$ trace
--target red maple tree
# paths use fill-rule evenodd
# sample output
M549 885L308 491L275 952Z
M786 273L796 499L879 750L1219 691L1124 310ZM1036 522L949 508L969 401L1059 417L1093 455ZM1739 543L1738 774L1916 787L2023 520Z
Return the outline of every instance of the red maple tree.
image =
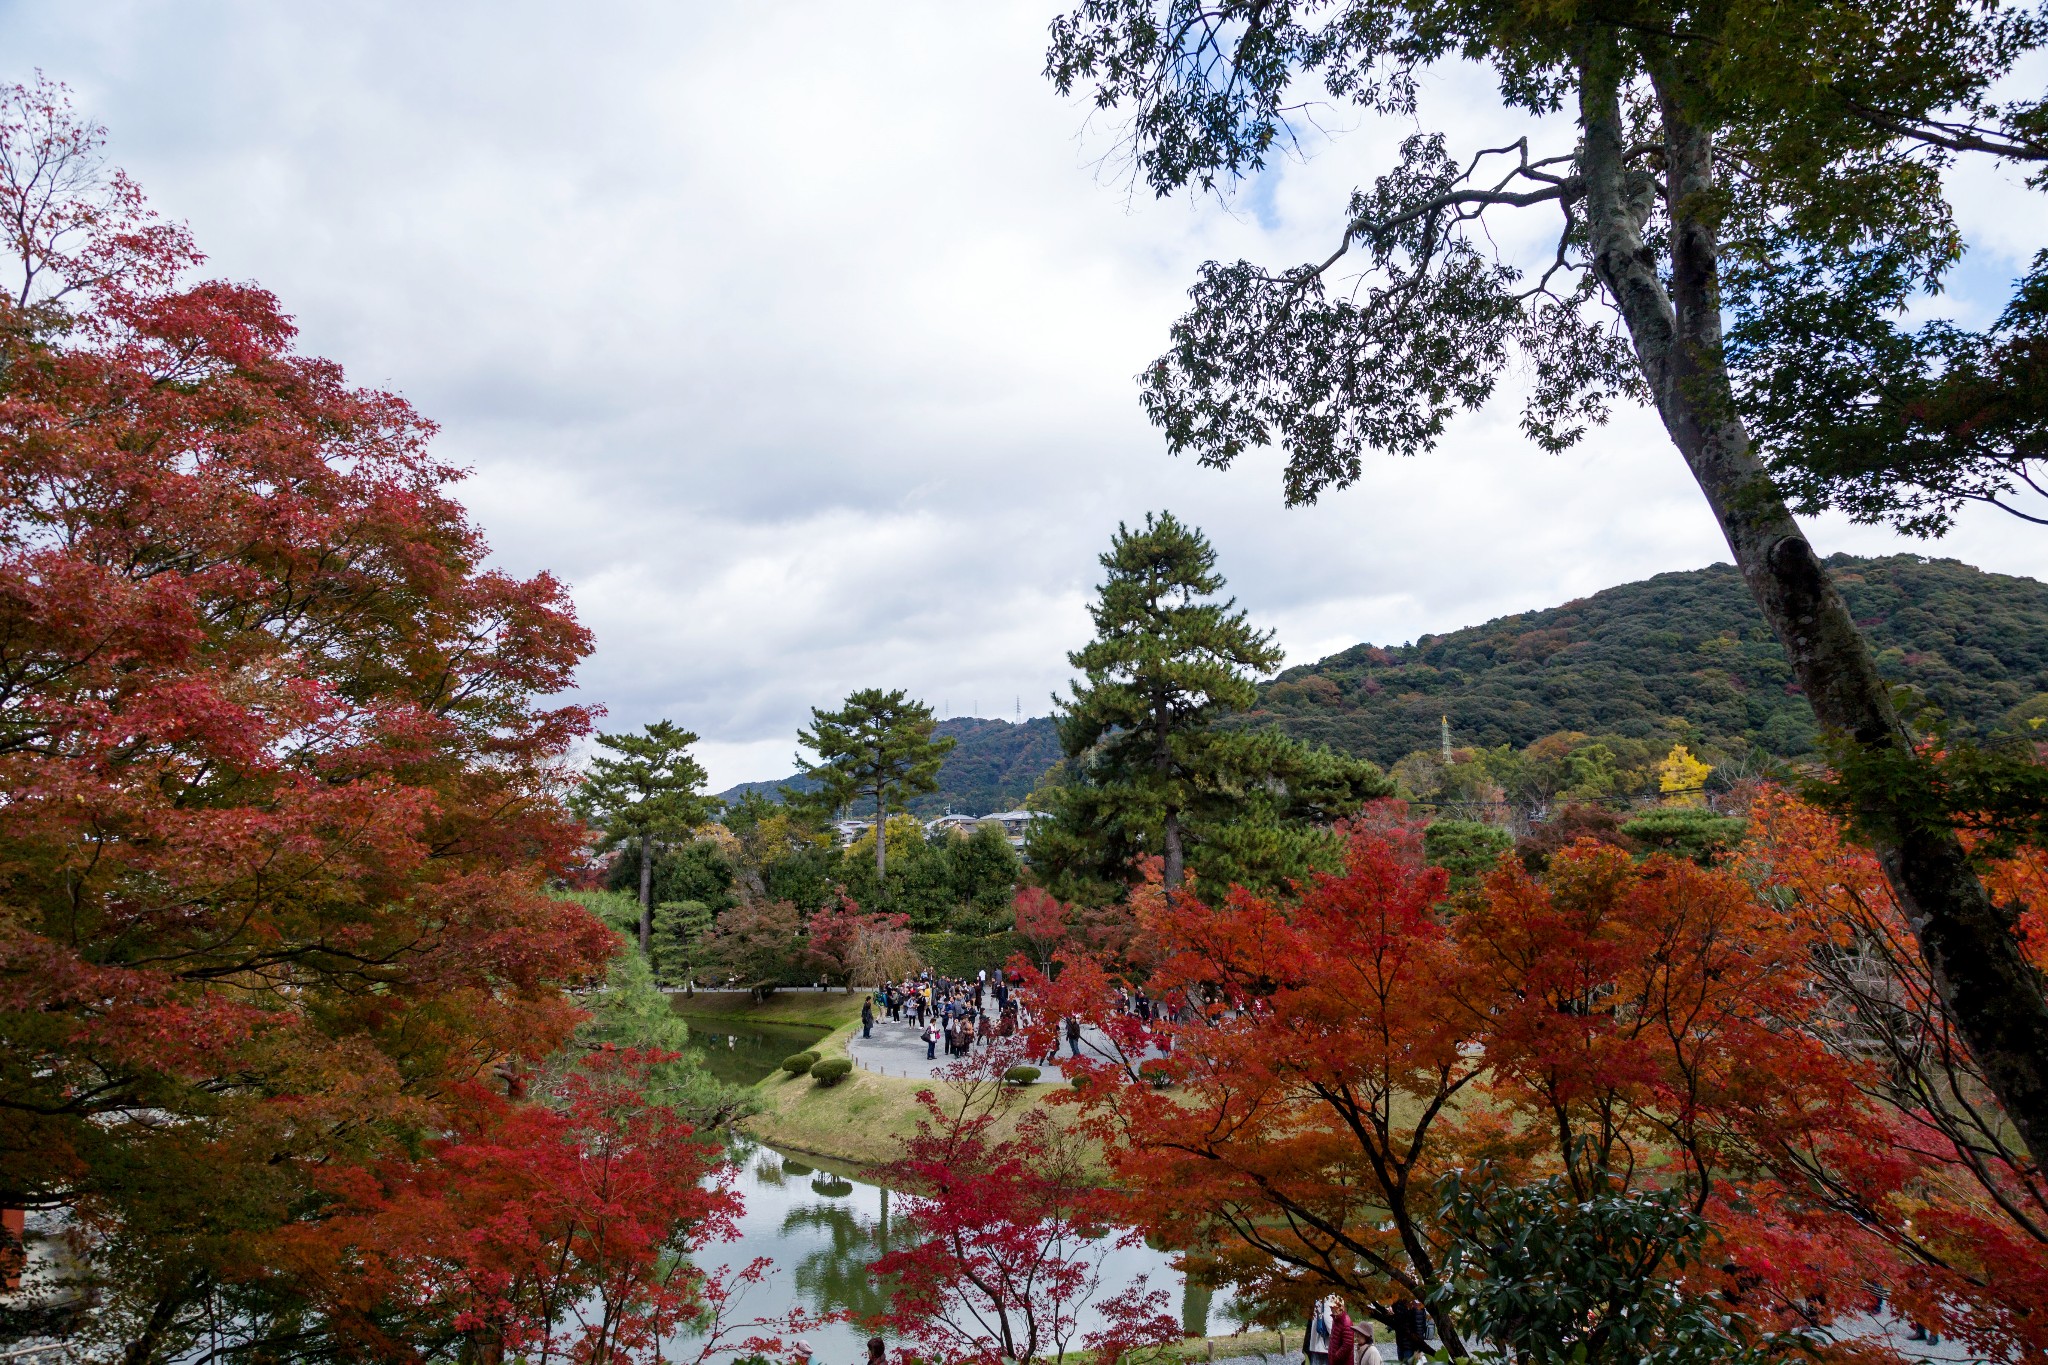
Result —
M412 1359L443 1344L478 1359L565 1360L580 1365L677 1358L672 1339L688 1333L696 1361L724 1352L780 1353L784 1334L813 1325L814 1318L738 1321L734 1311L740 1292L765 1277L768 1261L708 1273L696 1263L708 1249L737 1236L738 1205L724 1149L644 1097L648 1068L673 1059L674 1053L605 1049L586 1059L544 1103L515 1103L472 1086L456 1112L457 1128L429 1141L420 1152L335 1171L319 1183L336 1205L324 1219L290 1229L265 1248L278 1268L294 1275L346 1340L371 1355Z
M1166 1296L1140 1279L1112 1295L1102 1296L1102 1257L1111 1245L1136 1242L1133 1229L1104 1235L1102 1194L1084 1161L1079 1137L1042 1107L1029 1106L1001 1074L1024 1055L1015 1043L945 1069L943 1091L925 1089L916 1096L923 1112L888 1180L903 1191L900 1218L912 1244L876 1259L869 1272L893 1280L892 1306L884 1323L911 1343L898 1357L965 1365L1020 1365L1063 1358L1078 1345L1110 1365L1135 1348L1179 1341L1180 1323L1165 1312ZM1093 1311L1101 1325L1083 1330L1083 1311Z
M1824 943L1812 956L1817 993L1826 1003L1825 1027L1817 1031L1833 1051L1866 1066L1856 1102L1820 1108L1803 1140L1763 1142L1756 1156L1801 1197L1844 1218L1893 1253L1879 1281L1903 1313L1985 1355L2048 1361L2048 1169L2016 1139L1949 1017L1880 866L1869 852L1848 841L1837 821L1781 792L1765 791L1751 807L1752 836L1741 851L1741 870ZM2026 849L1985 865L1986 886L2016 914L2030 961L2047 971L2048 853Z
M909 961L910 923L908 915L864 911L843 892L836 903L814 912L807 921L806 962L830 981L850 987L855 984L878 985L889 964Z
M202 259L184 230L154 218L134 184L99 161L100 131L72 115L59 86L0 89L0 372L0 814L0 1207L68 1209L99 1307L94 1326L133 1360L173 1355L205 1321L240 1323L258 1350L273 1329L290 1352L315 1350L298 1289L263 1259L274 1235L325 1217L324 1182L473 1123L468 1097L500 1068L518 1074L560 1046L579 1015L565 989L598 981L616 942L588 913L541 893L546 876L571 864L582 834L559 804L568 744L590 724L586 709L548 704L590 645L559 582L488 569L484 542L448 491L458 472L430 454L432 427L396 396L350 386L335 364L299 353L278 300L255 286L192 278Z
M1426 1301L1439 1285L1448 1236L1437 1203L1445 1174L1486 1162L1513 1178L1559 1175L1579 1198L1642 1187L1679 1189L1715 1229L1714 1272L1687 1272L1735 1298L1759 1330L1821 1323L1861 1307L1897 1264L1851 1210L1819 1204L1791 1162L1845 1163L1859 1141L1858 1189L1903 1192L1916 1166L1882 1144L1867 1094L1881 1068L1834 1045L1832 1004L1814 971L1834 932L1747 875L1585 841L1556 853L1540 876L1507 859L1472 894L1446 901L1442 873L1423 864L1417 831L1387 809L1349 827L1346 868L1274 898L1235 892L1221 904L1146 887L1132 901L1153 971L1136 981L1154 1000L1183 1002L1178 1021L1141 1024L1111 1004L1121 979L1102 963L1069 949L1055 978L1035 980L1045 1021L1078 1014L1102 1028L1105 1056L1064 1064L1086 1079L1069 1097L1117 1176L1119 1214L1267 1305L1296 1304L1333 1289L1383 1318L1400 1294ZM1459 1326L1441 1299L1431 1306L1446 1347L1461 1350Z

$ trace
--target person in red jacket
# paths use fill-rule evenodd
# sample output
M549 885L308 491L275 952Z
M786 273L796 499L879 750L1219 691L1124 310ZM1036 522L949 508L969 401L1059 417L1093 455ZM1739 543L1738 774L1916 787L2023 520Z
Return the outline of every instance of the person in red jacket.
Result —
M1346 1307L1341 1300L1332 1300L1329 1365L1355 1365L1357 1333Z

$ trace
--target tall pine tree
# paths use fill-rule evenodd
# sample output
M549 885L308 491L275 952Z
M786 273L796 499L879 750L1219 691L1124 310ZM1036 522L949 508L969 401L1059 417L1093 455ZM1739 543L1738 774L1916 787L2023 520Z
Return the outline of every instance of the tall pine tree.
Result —
M875 857L878 885L886 886L886 825L889 812L905 810L905 796L937 790L939 767L956 742L953 738L932 738L936 721L930 706L910 700L902 689L886 692L871 688L854 692L836 713L813 709L813 727L799 733L799 742L819 756L815 763L799 758L804 774L820 783L820 794L835 807L847 807L857 800L872 802L876 813Z
M650 952L653 932L651 893L654 843L682 837L711 817L713 800L701 792L708 774L688 752L699 736L665 720L646 725L644 734L599 735L598 743L619 756L598 756L571 801L574 812L602 833L602 847L638 846L639 941L643 954Z
M1201 532L1162 512L1135 530L1121 525L1101 563L1107 574L1091 613L1098 635L1068 659L1084 676L1055 716L1066 758L1063 780L1048 790L1051 819L1033 833L1031 856L1042 877L1071 895L1092 898L1132 876L1140 858L1159 856L1167 888L1180 888L1191 857L1204 875L1237 882L1306 873L1314 830L1387 790L1376 767L1271 735L1218 730L1217 722L1254 704L1257 678L1283 659L1269 632L1255 630L1233 600L1217 600L1225 581L1216 571L1216 553Z

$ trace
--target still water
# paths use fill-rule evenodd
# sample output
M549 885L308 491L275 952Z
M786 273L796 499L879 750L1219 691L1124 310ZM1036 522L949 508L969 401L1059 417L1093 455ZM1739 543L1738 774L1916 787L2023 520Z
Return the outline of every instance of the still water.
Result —
M691 1030L687 1048L701 1057L707 1071L723 1082L748 1087L777 1070L785 1058L813 1047L829 1031L804 1027L739 1023L715 1017L693 1017L685 1011L679 1011Z
M746 1202L738 1241L704 1249L697 1257L701 1264L742 1266L756 1257L771 1257L777 1267L768 1282L753 1289L740 1307L736 1317L772 1316L799 1305L816 1313L846 1309L865 1316L885 1308L884 1290L867 1271L867 1264L892 1246L891 1191L850 1174L817 1168L805 1160L738 1138L732 1152L741 1169L737 1187ZM1226 1297L1185 1283L1163 1253L1141 1246L1106 1249L1101 1299L1109 1298L1143 1274L1149 1286L1167 1291L1170 1311L1177 1308L1189 1335L1204 1335L1228 1315ZM865 1356L863 1332L841 1323L807 1336L819 1365L859 1365ZM1083 1331L1100 1324L1083 1311Z

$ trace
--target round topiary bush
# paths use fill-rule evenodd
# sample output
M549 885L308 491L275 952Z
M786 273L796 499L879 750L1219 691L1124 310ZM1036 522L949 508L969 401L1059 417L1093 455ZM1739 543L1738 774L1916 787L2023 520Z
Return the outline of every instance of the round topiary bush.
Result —
M1012 1085L1025 1086L1035 1083L1042 1074L1040 1068L1028 1065L1015 1065L1004 1072L1004 1080Z
M1087 1074L1083 1073L1072 1076L1069 1084L1077 1090L1082 1090L1086 1088L1091 1078Z
M843 1058L834 1058L814 1062L809 1069L809 1073L820 1086L835 1086L851 1072L853 1065L850 1060Z
M819 1053L806 1051L785 1058L781 1065L782 1069L794 1076L799 1076L809 1072L819 1060Z

